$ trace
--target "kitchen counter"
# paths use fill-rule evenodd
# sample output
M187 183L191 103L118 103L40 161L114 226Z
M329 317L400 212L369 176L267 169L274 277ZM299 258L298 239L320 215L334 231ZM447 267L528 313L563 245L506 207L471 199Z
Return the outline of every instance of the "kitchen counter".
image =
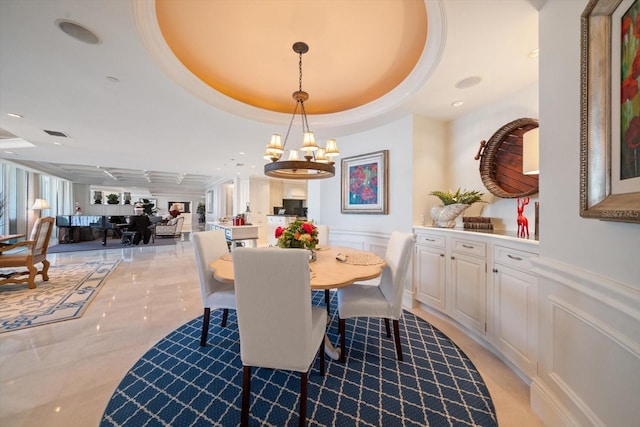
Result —
M517 231L513 230L472 230L460 228L444 228L432 226L413 226L414 229L421 229L435 231L441 231L460 235L469 234L491 236L498 239L502 239L520 243L529 244L537 246L539 243L532 232L529 237L517 237Z
M249 240L253 241L253 246L257 248L258 232L259 225L250 225L234 226L229 223L222 223L218 221L213 221L211 222L207 222L207 228L210 230L214 230L218 229L224 231L227 240L233 242L245 240ZM233 248L236 245L232 245Z

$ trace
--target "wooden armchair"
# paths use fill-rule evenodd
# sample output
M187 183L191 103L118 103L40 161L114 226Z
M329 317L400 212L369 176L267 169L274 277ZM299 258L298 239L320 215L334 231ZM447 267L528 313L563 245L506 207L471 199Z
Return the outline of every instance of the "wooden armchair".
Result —
M45 217L37 220L31 233L29 240L23 241L13 244L9 244L0 246L0 268L7 268L26 267L27 270L12 271L7 273L0 272L0 284L13 283L27 283L30 289L36 288L35 281L36 274L41 274L44 281L49 281L48 272L50 263L46 258L48 246L54 223L54 217ZM26 251L12 252L7 251L26 247ZM41 262L43 266L42 270L38 270L35 265Z

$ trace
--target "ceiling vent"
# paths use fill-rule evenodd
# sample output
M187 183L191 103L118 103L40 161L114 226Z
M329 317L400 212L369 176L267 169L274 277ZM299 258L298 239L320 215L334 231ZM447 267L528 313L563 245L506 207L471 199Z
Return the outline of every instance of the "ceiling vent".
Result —
M46 133L52 136L67 138L68 138L68 136L62 132L49 130L44 130Z

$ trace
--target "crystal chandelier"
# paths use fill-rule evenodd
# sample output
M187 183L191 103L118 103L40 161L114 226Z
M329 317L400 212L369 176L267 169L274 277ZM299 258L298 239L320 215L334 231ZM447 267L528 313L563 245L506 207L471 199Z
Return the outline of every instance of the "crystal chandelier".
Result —
M276 178L289 179L320 179L333 177L335 173L333 157L338 156L339 153L335 139L329 139L325 148L320 148L315 141L314 134L309 129L304 103L309 99L309 93L302 91L302 55L310 50L305 42L295 42L292 50L299 55L299 89L292 94L293 99L297 102L283 143L280 134L273 134L264 154L264 159L272 161L264 166L265 175ZM298 151L294 149L289 151L289 156L287 160L281 159L285 149L289 134L299 109L302 124L303 140L300 150L304 153L304 160L298 157Z

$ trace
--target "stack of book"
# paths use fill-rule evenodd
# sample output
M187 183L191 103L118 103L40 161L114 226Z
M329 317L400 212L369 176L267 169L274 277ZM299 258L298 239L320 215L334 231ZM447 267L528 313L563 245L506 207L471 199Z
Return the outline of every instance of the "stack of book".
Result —
M493 230L493 225L490 217L463 217L463 228L470 230Z

